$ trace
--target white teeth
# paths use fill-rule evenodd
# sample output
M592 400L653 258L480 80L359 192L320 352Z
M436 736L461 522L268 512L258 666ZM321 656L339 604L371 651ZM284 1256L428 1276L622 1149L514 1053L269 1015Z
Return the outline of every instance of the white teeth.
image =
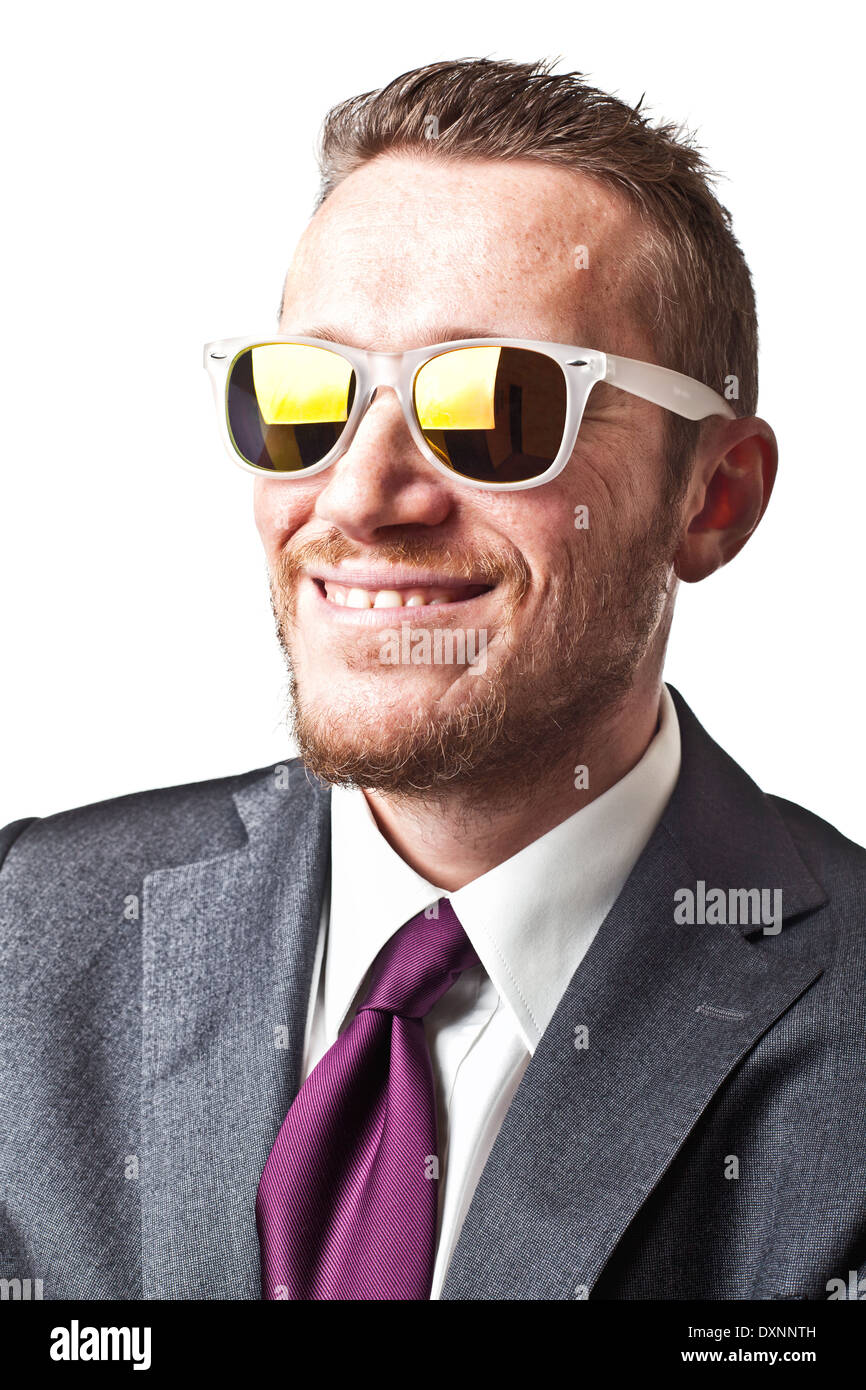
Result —
M433 589L420 589L399 591L395 589L385 589L373 591L358 587L348 588L333 581L324 581L324 589L327 600L340 606L363 610L371 608L383 609L390 608L432 606L456 601L457 595L452 591Z

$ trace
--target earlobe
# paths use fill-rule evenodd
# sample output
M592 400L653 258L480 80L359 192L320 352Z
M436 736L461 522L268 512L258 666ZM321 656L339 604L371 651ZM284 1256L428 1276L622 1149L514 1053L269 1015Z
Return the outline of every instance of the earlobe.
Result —
M703 466L703 484L694 497L694 508L674 563L676 575L685 582L697 582L727 563L738 553L756 528L767 506L775 479L778 453L774 434L765 421L752 418L732 422L725 440L724 452L716 455L714 466Z

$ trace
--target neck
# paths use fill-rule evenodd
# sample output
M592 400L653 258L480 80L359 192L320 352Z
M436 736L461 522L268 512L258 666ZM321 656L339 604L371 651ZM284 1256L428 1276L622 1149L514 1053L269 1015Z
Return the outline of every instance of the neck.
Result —
M527 779L518 779L522 795L506 802L499 789L487 799L475 784L467 790L455 785L442 796L418 801L365 790L367 802L382 834L403 860L433 885L452 893L506 860L602 795L639 762L657 731L661 687L659 675L644 687L633 687L626 702L581 740L581 765L588 769L588 780L575 775L574 757L564 754L541 763L534 761L531 790L525 794Z

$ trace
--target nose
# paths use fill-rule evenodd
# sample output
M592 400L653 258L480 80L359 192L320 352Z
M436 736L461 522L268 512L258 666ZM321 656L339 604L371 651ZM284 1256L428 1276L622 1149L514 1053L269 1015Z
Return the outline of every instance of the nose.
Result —
M326 484L316 498L315 515L359 543L371 542L385 528L440 525L445 521L455 504L447 479L439 475L417 449L393 386L378 386L347 452L322 477Z

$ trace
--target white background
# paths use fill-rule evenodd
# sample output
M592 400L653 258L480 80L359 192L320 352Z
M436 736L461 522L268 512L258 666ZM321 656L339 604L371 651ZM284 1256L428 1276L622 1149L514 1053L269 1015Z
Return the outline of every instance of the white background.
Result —
M123 6L85 2L14 6L4 18L2 292L2 760L0 823L137 790L242 771L285 757L283 665L273 634L264 567L251 517L251 482L221 450L201 350L206 339L272 330L290 251L310 214L317 187L313 145L328 106L431 60L471 56L554 58L632 104L644 93L652 117L686 121L704 147L755 278L761 328L761 411L780 437L781 463L776 493L758 534L730 567L699 586L682 587L667 673L707 728L764 788L805 804L861 842L866 841L863 718L862 527L866 499L859 405L863 395L862 42L851 5L831 3L801 12L785 4L573 3L444 0L321 6L268 0Z

